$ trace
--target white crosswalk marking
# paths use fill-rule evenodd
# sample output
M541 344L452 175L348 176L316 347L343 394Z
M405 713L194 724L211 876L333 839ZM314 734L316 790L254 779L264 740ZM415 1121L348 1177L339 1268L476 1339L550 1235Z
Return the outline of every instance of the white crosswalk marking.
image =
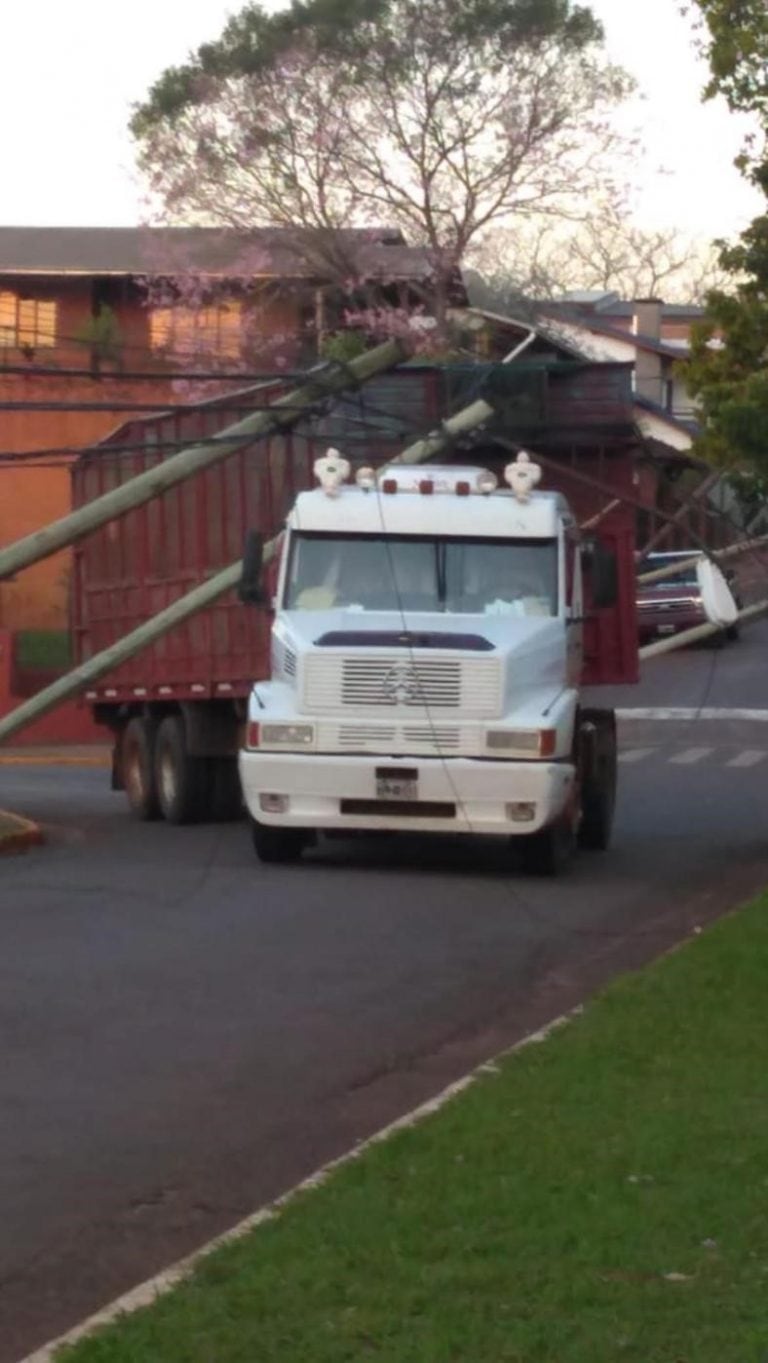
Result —
M728 767L739 768L749 768L757 765L768 757L768 752L765 750L744 750L736 756L730 759L726 764Z
M699 762L710 755L715 751L712 747L706 747L704 748L690 748L680 753L675 754L668 759L671 764L682 765L691 765Z
M621 764L625 764L636 763L642 760L653 752L653 748L648 747L644 748L631 749L620 753L618 759Z

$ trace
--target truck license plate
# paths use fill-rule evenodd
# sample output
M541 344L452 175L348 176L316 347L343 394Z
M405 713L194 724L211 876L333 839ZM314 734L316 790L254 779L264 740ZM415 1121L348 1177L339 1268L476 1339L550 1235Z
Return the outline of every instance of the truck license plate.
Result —
M675 628L674 624L665 624L658 625L658 633L661 635L669 635L675 633Z
M379 799L414 801L418 799L418 770L404 768L398 769L376 768L376 794Z

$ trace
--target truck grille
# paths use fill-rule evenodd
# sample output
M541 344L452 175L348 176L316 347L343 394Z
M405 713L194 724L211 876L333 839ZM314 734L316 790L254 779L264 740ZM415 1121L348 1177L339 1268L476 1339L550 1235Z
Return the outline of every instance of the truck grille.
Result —
M375 659L344 659L342 666L342 703L346 705L395 705L449 707L458 708L461 697L461 663L457 661L432 660L415 663L406 662L393 664Z
M700 606L700 601L693 598L662 598L655 600L638 600L637 605L639 613L661 612L688 610Z
M501 667L498 659L461 659L409 658L394 653L387 656L332 656L314 654L307 658L305 670L304 706L307 712L319 714L341 712L348 708L379 711L383 709L420 712L420 716L451 712L467 718L490 718L501 714Z
M397 730L395 726L380 726L374 727L359 725L341 725L338 730L338 742L340 747L361 750L368 748L376 750L381 745L393 744L397 738ZM332 733L328 735L333 744Z
M475 728L462 728L443 724L432 726L427 725L353 724L320 723L317 732L319 752L351 752L394 755L429 756L440 756L447 753L471 756L485 752L482 734Z

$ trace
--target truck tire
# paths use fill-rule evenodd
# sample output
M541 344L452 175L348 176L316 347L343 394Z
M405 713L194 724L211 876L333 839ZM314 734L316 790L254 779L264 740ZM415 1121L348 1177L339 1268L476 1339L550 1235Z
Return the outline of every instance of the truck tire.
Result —
M255 852L261 862L273 864L299 861L303 850L309 840L307 834L302 829L280 828L264 825L251 818L251 834Z
M242 816L244 808L242 790L236 757L219 757L210 759L211 800L210 811L211 818L217 822L230 822L238 819Z
M131 814L139 821L150 821L159 818L160 810L154 771L154 726L146 719L135 717L130 720L121 736L119 761L121 782L126 794Z
M601 711L582 711L580 719L582 725L591 725L594 748L587 758L586 749L582 748L581 795L581 818L578 831L578 846L592 850L606 850L610 844L615 810L617 783L617 743L614 711Z
M157 795L161 814L168 823L179 825L195 822L202 817L205 807L207 789L210 785L206 760L190 756L187 748L184 721L179 715L169 715L163 719L157 732L154 755L154 766Z
M521 840L522 866L526 873L541 877L555 877L565 870L572 858L575 848L575 837L571 818L561 818L555 823Z

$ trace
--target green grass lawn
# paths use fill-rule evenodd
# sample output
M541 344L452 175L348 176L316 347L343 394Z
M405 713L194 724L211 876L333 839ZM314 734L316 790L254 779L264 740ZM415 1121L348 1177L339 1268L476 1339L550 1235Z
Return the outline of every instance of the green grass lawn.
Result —
M281 1216L205 1260L191 1279L151 1307L64 1353L68 1363L446 1363L768 1363L768 897L711 929L653 967L617 983L552 1039L511 1056L438 1115L367 1152L317 1191L301 1195Z

